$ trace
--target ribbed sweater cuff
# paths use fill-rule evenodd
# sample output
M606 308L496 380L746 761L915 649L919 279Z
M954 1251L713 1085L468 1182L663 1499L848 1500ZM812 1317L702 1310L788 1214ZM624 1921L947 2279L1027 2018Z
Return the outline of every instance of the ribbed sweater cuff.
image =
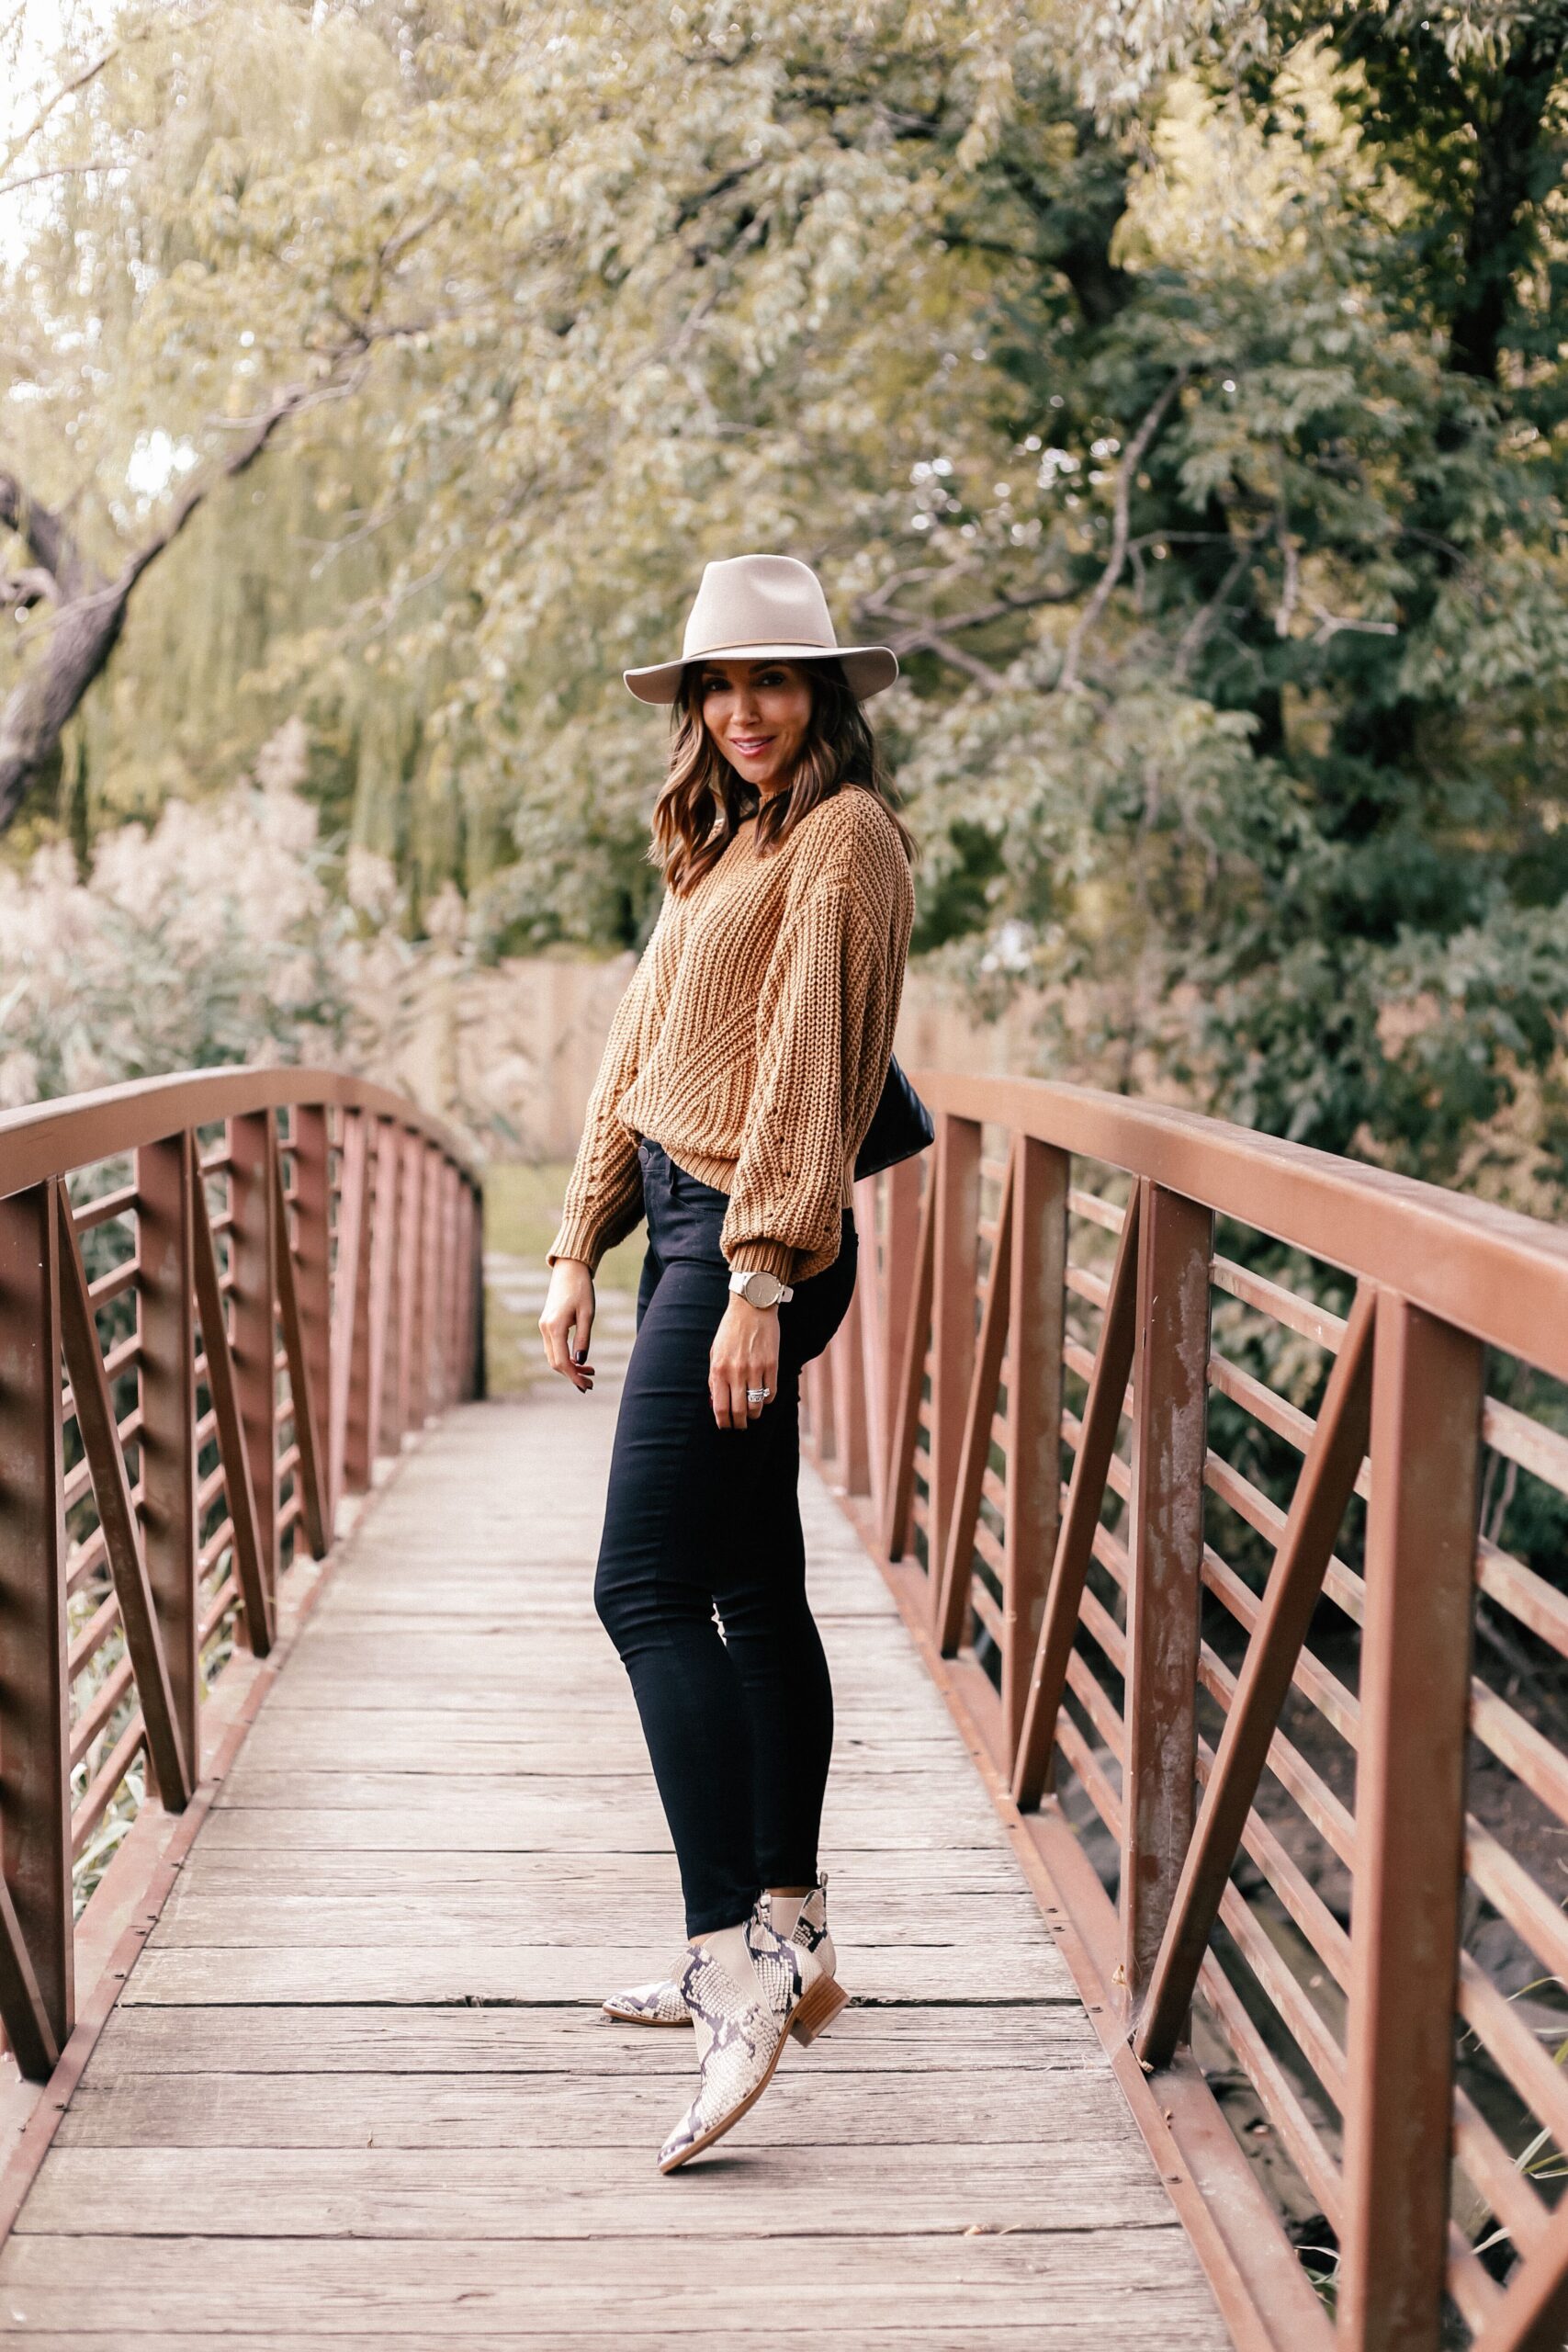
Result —
M760 1238L739 1244L725 1252L727 1261L732 1270L744 1272L761 1271L772 1273L786 1283L792 1281L792 1270L796 1253L794 1246L763 1238Z
M558 1258L569 1258L585 1262L592 1272L596 1271L602 1250L599 1220L582 1213L574 1218L563 1218L547 1253L547 1264L552 1268Z

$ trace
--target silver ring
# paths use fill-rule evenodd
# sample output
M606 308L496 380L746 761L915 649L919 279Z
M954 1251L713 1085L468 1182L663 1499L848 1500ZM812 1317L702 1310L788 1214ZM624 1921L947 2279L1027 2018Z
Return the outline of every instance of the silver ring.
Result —
M748 1404L765 1402L771 1393L770 1389L765 1386L760 1389L747 1389L746 1395Z

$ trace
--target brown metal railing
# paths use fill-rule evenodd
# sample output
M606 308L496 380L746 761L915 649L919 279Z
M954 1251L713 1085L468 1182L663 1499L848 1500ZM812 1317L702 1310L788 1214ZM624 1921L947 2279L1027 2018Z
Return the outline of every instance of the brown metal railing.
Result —
M0 1114L0 2023L24 2076L48 2077L77 2018L76 1952L95 1917L82 1898L148 1786L171 1814L188 1806L203 1773L204 1701L235 1648L264 1658L275 1643L290 1567L328 1553L342 1498L368 1489L378 1459L481 1381L480 1216L477 1182L448 1136L400 1097L332 1071L235 1069L156 1080Z
M1502 1209L1186 1114L1050 1083L916 1073L939 1119L935 1150L858 1188L863 1276L850 1317L806 1384L809 1442L863 1530L971 1744L1240 2344L1387 2352L1560 2346L1568 2315L1568 1235ZM1240 2140L1269 2149L1282 2194L1267 2195ZM1252 2120L1234 2133L1215 2094Z

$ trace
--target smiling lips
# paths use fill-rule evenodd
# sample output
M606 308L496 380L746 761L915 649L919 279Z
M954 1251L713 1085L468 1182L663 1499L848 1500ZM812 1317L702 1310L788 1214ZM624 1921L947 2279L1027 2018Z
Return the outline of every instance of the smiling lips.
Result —
M737 737L731 739L733 749L742 756L754 758L762 755L769 748L773 739L770 736L759 738Z

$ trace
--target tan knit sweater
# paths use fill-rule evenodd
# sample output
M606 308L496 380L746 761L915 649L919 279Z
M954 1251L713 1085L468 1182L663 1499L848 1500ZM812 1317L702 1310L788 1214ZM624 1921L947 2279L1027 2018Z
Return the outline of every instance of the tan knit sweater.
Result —
M719 1241L729 1265L800 1282L829 1266L839 1253L842 1208L852 1204L853 1162L877 1105L892 1047L913 916L913 886L902 840L887 806L865 787L845 786L801 820L782 848L759 858L749 828L685 897L666 893L657 922L612 1023L548 1263L569 1256L596 1268L604 1251L633 1229L643 1213L637 1137L652 1137L690 1175L729 1194Z

